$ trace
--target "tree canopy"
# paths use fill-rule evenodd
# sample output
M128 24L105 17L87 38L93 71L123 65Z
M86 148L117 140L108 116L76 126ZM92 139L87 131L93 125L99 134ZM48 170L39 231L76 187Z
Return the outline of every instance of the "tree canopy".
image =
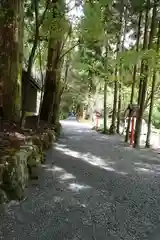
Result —
M5 0L1 3L0 44L0 82L4 84L5 92L1 93L5 118L23 124L26 114L28 97L29 80L31 76L38 79L41 84L41 94L38 118L46 123L56 125L60 118L65 118L69 111L74 111L81 115L85 109L87 118L93 119L94 111L100 111L104 119L103 132L120 133L120 129L124 124L126 108L130 109L128 116L128 125L125 140L128 140L132 110L127 106L137 104L135 140L135 147L139 145L142 122L144 118L148 125L148 132L145 146L150 146L150 137L152 125L160 129L160 111L159 104L160 82L159 77L160 55L160 17L159 13L160 5L159 0L91 0L87 1L79 0L66 1L62 0L16 0L13 4ZM22 68L26 71L26 88L22 91L23 80ZM7 107L11 105L11 111Z

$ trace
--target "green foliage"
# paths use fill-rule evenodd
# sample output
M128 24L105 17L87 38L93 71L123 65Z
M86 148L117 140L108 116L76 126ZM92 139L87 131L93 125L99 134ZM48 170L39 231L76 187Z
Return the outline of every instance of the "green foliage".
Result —
M101 10L101 5L98 3L94 4L94 7L92 7L91 8L90 3L86 3L84 9L84 18L82 19L81 26L82 31L81 33L83 37L83 39L92 43L92 42L96 42L103 41L103 34L104 36L103 29L103 18ZM92 24L95 23L97 24Z
M160 61L160 52L156 51L157 36L154 37L152 49L146 49L142 51L142 44L144 28L144 20L141 25L141 31L139 51L137 53L135 40L137 35L138 16L141 11L144 19L146 5L146 1L142 0L126 0L124 9L121 0L111 1L113 0L76 1L75 5L83 7L83 13L78 24L74 25L68 16L68 12L70 7L64 0L59 0L56 4L50 3L46 9L46 0L25 0L24 9L24 45L23 60L26 67L34 45L38 23L39 34L32 69L39 73L40 71L45 72L47 64L48 46L49 41L60 41L62 44L58 58L59 64L56 70L60 76L58 81L59 91L63 88L63 84L65 85L61 105L61 113L63 117L78 104L89 105L89 101L93 103L97 99L104 93L104 80L107 80L110 106L113 99L113 87L115 79L120 83L123 91L122 108L124 109L129 102L130 97L134 66L136 65L137 69L135 87L135 103L137 100L137 96L140 78L141 64L142 60L149 65L149 70L147 74L148 78L148 94L151 90L152 76L154 70L159 71ZM156 106L153 116L153 122L157 127L159 123L159 108ZM69 66L67 84L64 79L65 71L65 62L69 55ZM121 48L125 21L126 20L126 27L124 52ZM155 97L159 95L159 78L156 83ZM120 20L121 10L122 12L122 25ZM1 17L7 13L3 10ZM117 78L114 76L117 68ZM37 5L38 12L34 11ZM119 38L121 44L117 44ZM149 22L151 22L151 18L149 15ZM125 18L127 15L127 20Z
M160 129L160 105L159 107L160 103L160 101L154 108L152 120L152 124L157 128Z

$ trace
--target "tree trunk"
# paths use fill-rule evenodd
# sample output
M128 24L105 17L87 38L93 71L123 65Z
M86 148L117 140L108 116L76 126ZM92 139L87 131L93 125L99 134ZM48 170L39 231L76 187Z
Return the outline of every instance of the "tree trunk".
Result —
M53 102L53 106L52 113L53 111L52 118L52 123L55 127L59 121L59 113L60 109L61 95L62 94L61 89L62 91L61 84L61 73L62 65L63 65L62 61L60 62L59 63L57 67L56 76L56 88L55 97L54 95L55 100Z
M117 99L118 95L117 97L118 88L118 84L117 73L118 75L117 70L117 66L115 69L115 74L114 89L114 99L113 106L112 119L112 123L110 127L110 132L111 134L115 134L116 132L116 121L117 105Z
M123 75L123 70L122 59L120 59L120 68L119 72L120 82L118 84L119 89L118 104L117 121L117 133L120 134L120 130L121 116L122 95L121 93L122 89ZM122 40L120 44L120 49L121 47L120 51L121 53L124 52L124 46L126 33L127 21L127 9L124 5L124 3L122 0L122 16L121 31L121 35L120 33Z
M137 67L135 64L133 72L132 89L131 90L130 104L133 104L134 93L136 81L136 77ZM129 110L129 114L128 119L126 133L125 138L125 142L128 142L129 138L129 134L131 119L131 110Z
M84 107L82 103L78 103L76 108L76 112L77 120L79 120L79 118L83 117L83 115Z
M154 69L152 83L151 95L150 104L149 112L148 121L148 129L146 141L146 147L149 148L150 146L151 130L152 117L154 102L154 95L156 83L156 71L157 73L156 69ZM158 53L160 46L160 20L159 22L159 26L157 36L157 43L156 52ZM157 60L156 62L156 66L158 64Z
M118 64L116 63L115 71L115 75L114 90L114 96L113 107L112 118L112 122L110 128L110 132L111 134L115 134L116 132L116 121L117 109L118 89ZM120 50L121 44L122 29L123 17L124 9L124 5L123 0L121 0L121 5L120 20L120 24L119 31L117 37L117 55L116 59L118 56L118 54Z
M20 92L21 84L20 78L22 71L22 65L23 47L22 43L23 39L23 0L14 0L16 1L10 0L11 1L4 0L1 4L0 28L0 53L1 51L0 58L0 82L3 82L4 86L4 91L2 94L2 99L5 118L12 121L19 121L20 115L20 108L21 103L20 99L21 95L21 90Z
M135 137L134 147L139 147L140 145L140 140L142 121L143 116L145 101L147 87L148 77L148 68L149 68L148 64L148 60L147 59L141 62L144 64L143 71L141 74L142 84L142 88L140 100L140 106L136 122ZM149 39L148 49L151 49L154 35L155 31L156 15L157 11L157 7L156 0L155 0L154 5L152 17L151 27ZM147 5L145 23L145 27L144 40L145 42L145 35L147 35L148 29L150 4L150 0L147 0Z
M30 55L29 56L27 70L27 74L25 76L21 76L25 78L21 80L23 81L21 82L26 82L26 87L23 94L24 94L22 104L22 112L21 121L21 125L23 128L25 117L25 112L28 110L26 109L27 103L27 97L29 85L29 81L32 71L32 69L34 58L38 44L39 38L39 29L38 12L38 2L39 1L35 0L32 2L34 3L35 21L35 32L33 44Z
M120 127L121 113L121 83L119 83L119 90L118 101L118 105L117 120L117 133L120 134Z
M20 120L22 112L21 113L22 107L22 79L23 61L23 48L24 40L23 42L24 36L24 0L22 0L21 2L20 0L19 9L20 14L19 23L19 61L18 78L17 95L16 101L17 101L16 105L17 109L16 108L17 116L16 118L20 124Z
M40 101L39 110L38 114L37 127L39 127L40 121L40 115L42 104L43 98L44 84L43 67L42 69L42 56L40 46L39 44L39 68L41 76L41 87L42 85L40 96Z
M130 104L133 104L134 94L136 81L137 65L135 64L133 72L132 88L131 91ZM141 24L142 16L142 12L141 10L139 14L138 27L137 35L136 46L136 52L138 52L139 48L139 44L141 32ZM131 121L131 112L130 110L127 124L127 126L125 138L125 142L128 142L129 138L130 123Z
M44 89L44 93L41 111L40 115L40 119L49 123L49 124L55 121L57 112L57 105L56 107L58 97L57 96L59 89L58 90L59 85L58 83L59 77L60 63L62 59L63 58L60 59L61 52L62 48L62 41L63 35L58 38L55 36L52 37L53 33L51 29L50 36L50 37L48 45L48 53L47 64L46 77ZM57 0L55 0L53 4L53 8L52 10L53 12L52 17L55 22L55 26L53 27L59 27L58 23L58 19L60 22L60 15L61 11L64 11L64 9L61 9L61 1Z
M104 133L107 133L107 80L105 77L104 86Z
M56 93L55 100L53 105L53 109L52 122L52 123L55 127L56 125L59 121L59 116L60 104L61 98L59 93L57 91Z
M106 50L104 62L104 67L106 76L104 80L104 127L103 132L106 133L107 133L107 93L108 77L108 58L107 60L108 56L108 41L106 45Z
M44 121L48 122L49 118L52 119L53 115L53 111L54 101L56 100L57 84L57 74L59 63L59 59L61 48L61 41L55 40L51 38L49 42L48 51L47 68L46 72L46 76L44 90L44 94L43 99L40 116L40 119Z
M139 106L140 106L142 94L142 90L143 80L143 72L145 71L144 67L144 63L143 59L141 63L140 74L139 86L138 95L138 101L137 102Z
M29 80L32 73L32 68L34 61L35 54L38 46L39 40L39 32L41 25L42 25L45 18L46 14L47 11L49 6L49 2L48 0L46 1L46 5L45 9L42 14L41 18L39 20L39 1L35 0L33 0L34 7L35 19L35 28L34 39L31 51L29 56L27 70L26 79L23 79L22 80L23 83L23 80L26 81L26 90L25 88L22 104L22 109L21 124L23 127L25 118L25 112L28 110L26 109L27 103L27 97L29 85Z
M156 72L154 71L153 75L152 84L152 88L151 93L152 91L150 103L149 114L148 118L147 131L146 146L145 144L146 148L149 148L150 146L151 130L152 115L153 111L154 98L154 94L156 81Z
M39 40L39 32L40 28L44 21L46 14L47 11L49 6L49 2L48 0L46 1L46 5L45 9L42 14L40 20L39 17L39 1L35 0L33 0L34 7L35 19L35 28L34 39L31 51L29 56L27 70L28 77L30 77L32 69L33 64L36 51L38 46Z
M92 80L93 81L92 71L89 70L88 77L88 97L87 101L86 114L89 115L89 119L91 120L92 118L91 114L92 110L91 111L92 107L92 96L93 84Z

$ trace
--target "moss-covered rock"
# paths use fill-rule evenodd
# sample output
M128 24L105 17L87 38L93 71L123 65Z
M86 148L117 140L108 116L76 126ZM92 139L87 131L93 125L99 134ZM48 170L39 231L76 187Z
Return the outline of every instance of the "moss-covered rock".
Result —
M40 151L43 151L43 144L41 138L41 136L39 135L34 135L34 137L33 135L31 139L33 144L37 146L38 146Z
M0 190L0 204L8 202L8 199L6 194L1 188Z
M29 153L27 159L27 163L29 178L33 179L34 177L38 178L37 174L37 172L35 177L35 173L35 167L36 169L38 165L39 166L42 162L43 164L43 152L41 148L36 145L32 145L28 144L28 145L21 146ZM33 170L34 168L34 172Z
M2 158L0 162L0 202L6 201L6 194L9 199L16 199L20 200L24 197L25 189L27 185L29 178L38 178L36 170L39 165L44 162L44 154L43 150L47 149L52 146L52 145L55 140L55 135L54 131L50 130L46 130L43 134L35 135L30 138L26 144L20 146L19 150L12 149L12 151L7 151L7 155ZM34 175L36 171L36 176Z
M44 132L41 136L41 139L43 146L44 149L49 149L52 145L55 140L55 135L54 130L46 130L45 133Z
M0 187L2 185L3 181L3 175L5 167L4 163L1 163L0 166Z
M55 127L54 129L56 134L56 138L58 138L60 136L61 130L62 127L60 122L58 122Z
M43 155L39 152L39 148L35 145L31 146L31 154L28 156L27 161L28 166L33 167L31 166L35 166L41 163L42 163L42 159Z
M0 166L0 204L6 202L7 202L8 198L7 200L7 196L5 192L1 189L3 184L3 174L5 169L5 165L1 163Z
M3 184L2 182L3 189L7 194L9 199L22 199L24 195L24 191L28 181L28 171L27 162L28 154L26 150L24 149L19 150L21 151L16 152L16 154L12 156L7 156L6 159L6 165L3 174Z
M44 149L48 149L50 145L49 142L49 137L46 133L42 135L41 138L43 146Z

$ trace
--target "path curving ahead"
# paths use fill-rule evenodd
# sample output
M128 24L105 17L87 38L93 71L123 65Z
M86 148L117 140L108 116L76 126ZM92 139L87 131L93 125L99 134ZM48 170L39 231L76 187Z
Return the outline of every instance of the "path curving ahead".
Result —
M54 148L48 152L47 161L41 170L39 180L29 187L27 195L27 199L19 204L13 203L5 207L5 211L0 213L0 239L13 240L74 240L78 239L85 240L147 240L160 240L160 156L148 150L134 150L125 145L118 136L107 136L99 134L91 130L89 126L72 121L64 121L62 135L59 141Z

